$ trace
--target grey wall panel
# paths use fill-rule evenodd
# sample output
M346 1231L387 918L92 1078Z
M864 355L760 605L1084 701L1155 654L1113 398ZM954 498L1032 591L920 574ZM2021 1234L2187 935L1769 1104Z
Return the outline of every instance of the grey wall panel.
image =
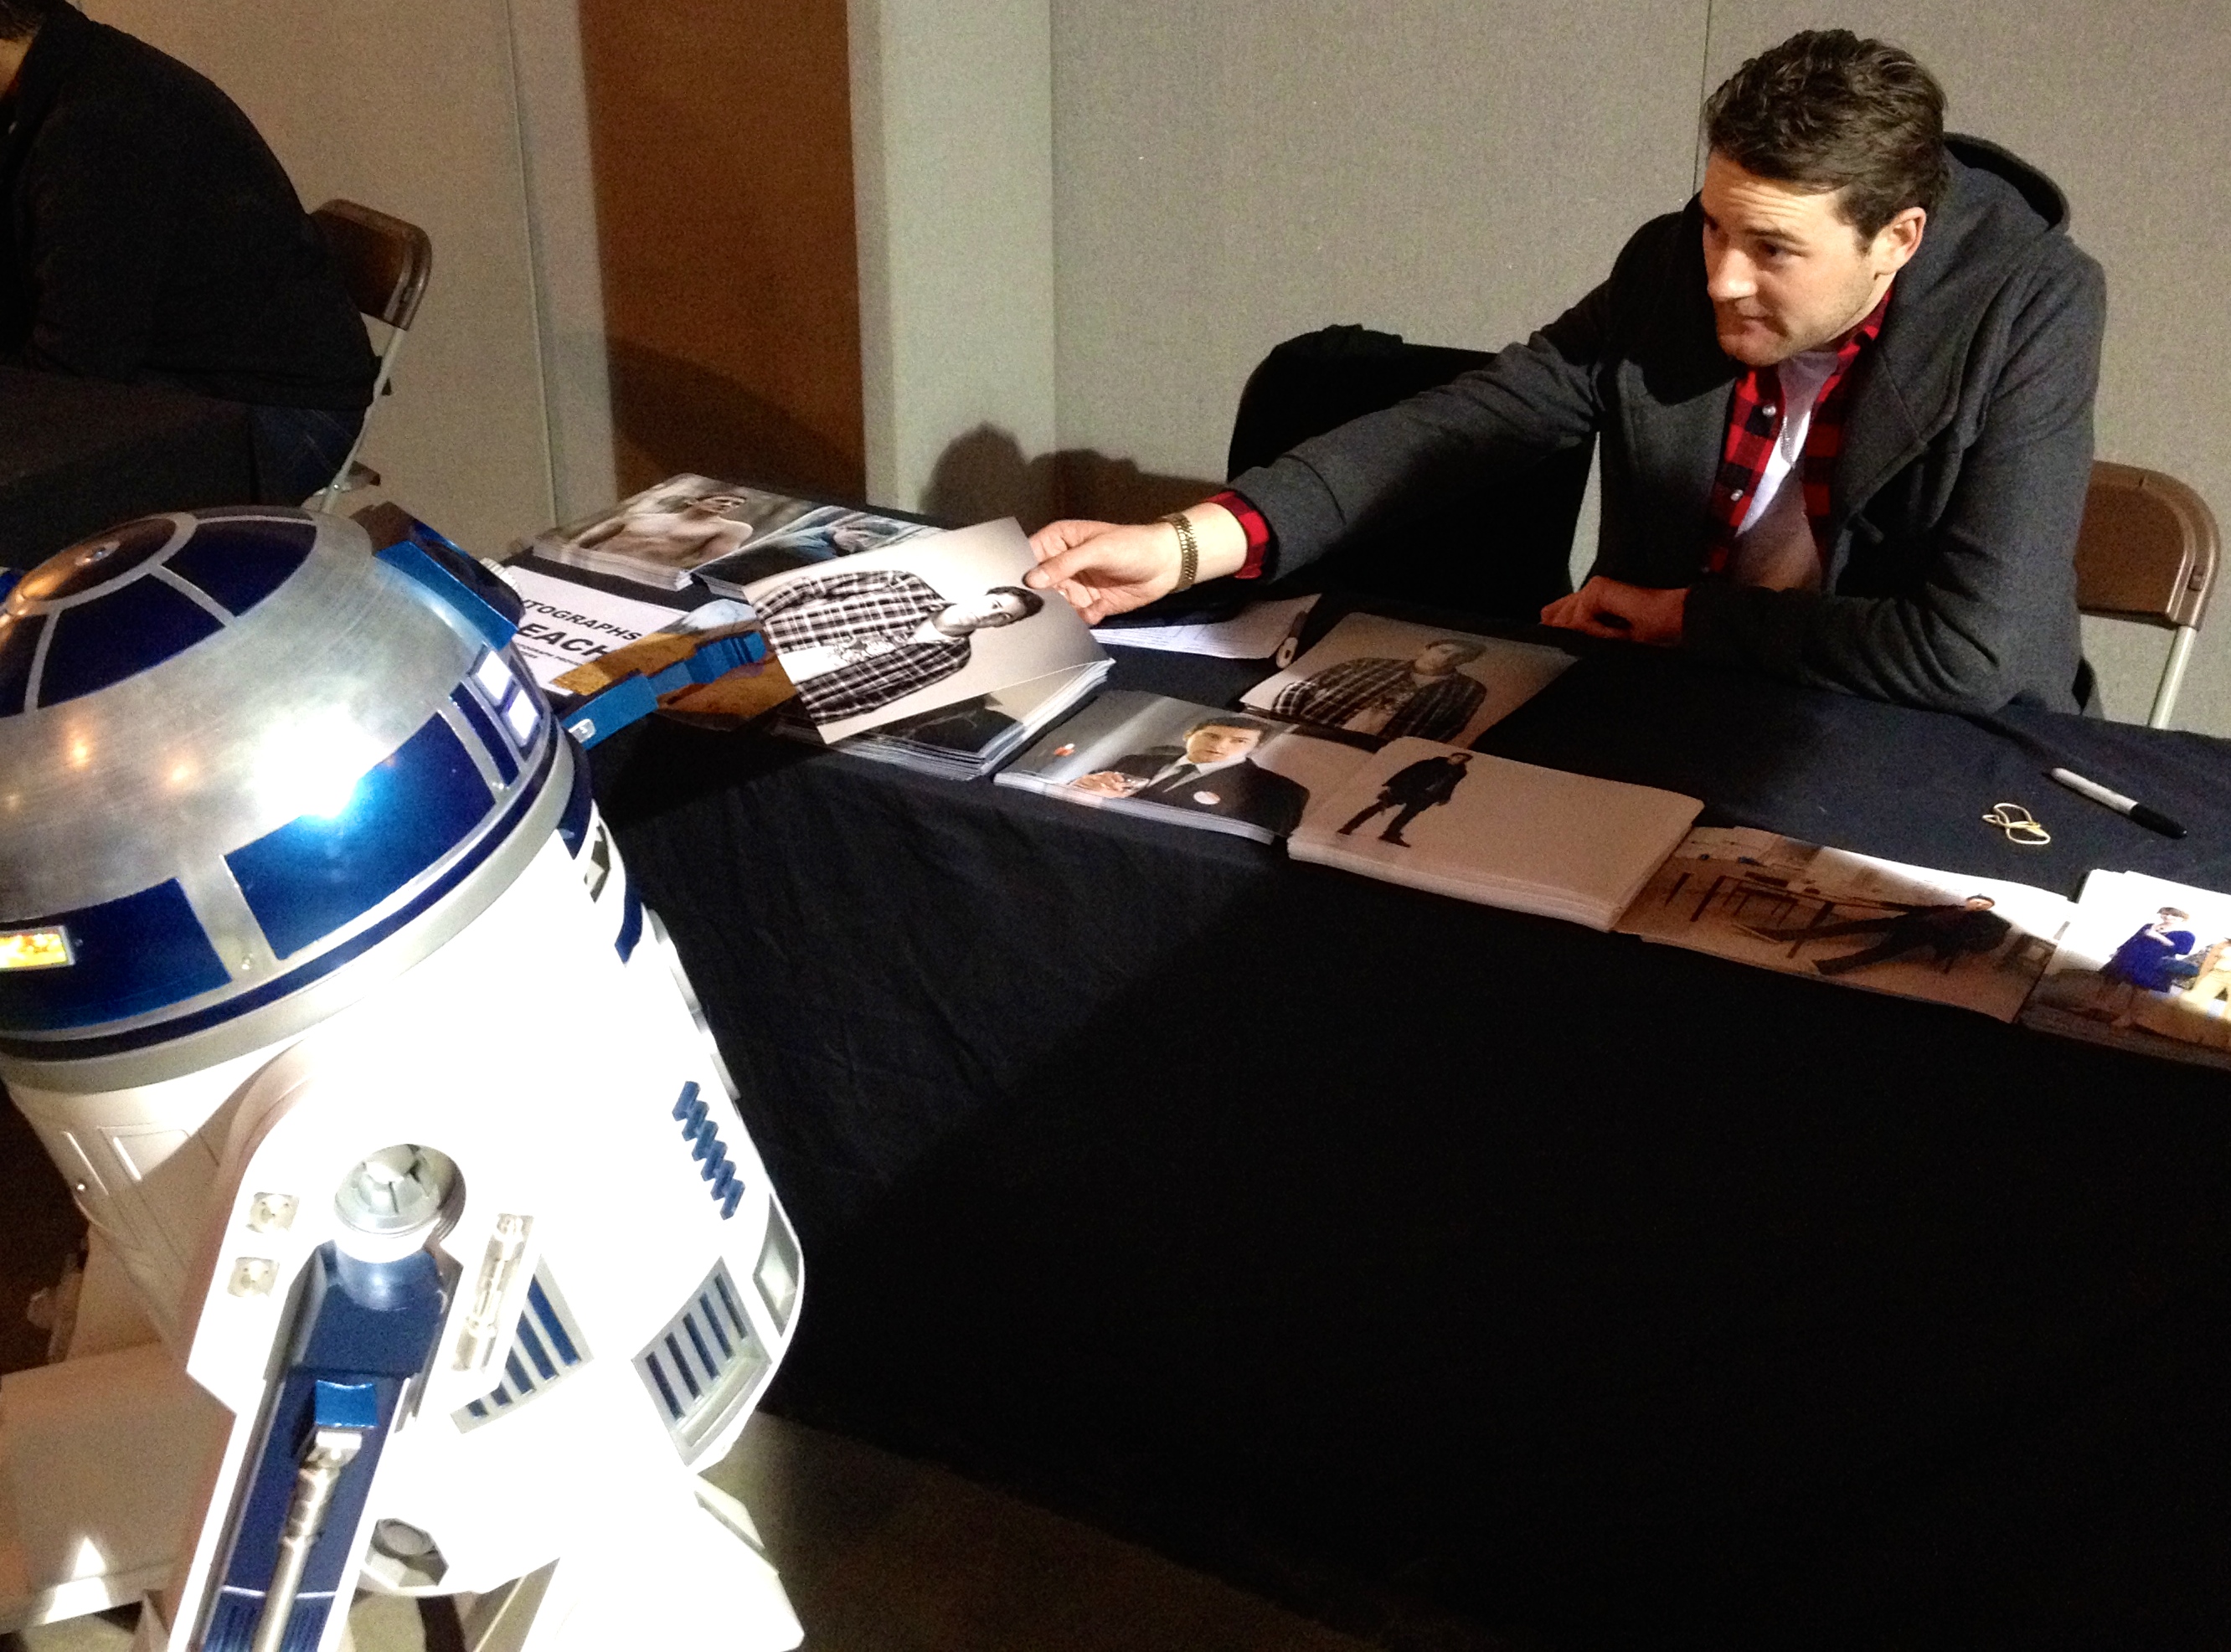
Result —
M1549 319L1602 277L1623 238L1648 215L1678 207L1688 194L1705 8L1623 0L1209 0L1187 6L1054 0L1057 299L1059 442L1123 463L1083 468L1085 507L1127 503L1089 486L1094 476L1135 464L1152 479L1220 477L1232 412L1248 371L1280 338L1333 322L1363 322L1424 341L1495 348Z
M1745 57L1803 27L1842 26L1900 42L1928 65L1946 87L1950 125L2004 144L2052 174L2071 197L2074 237L2105 267L2111 309L2097 417L2099 456L2166 470L2195 486L2221 517L2231 516L2231 385L2221 340L2231 281L2231 16L2221 0L2144 0L2110 8L2086 0L1986 0L1955 6L1935 0L1851 0L1834 8L1783 0L1714 0L1709 79L1715 85ZM2110 623L2088 623L2086 646L2101 671L2111 715L2142 720L2165 652L2164 634ZM2221 607L2202 638L2176 719L2179 726L2231 735L2231 622Z
M502 0L385 0L378 7L294 3L293 0L93 0L91 14L138 35L210 76L248 112L288 171L307 204L345 196L420 223L434 242L435 270L417 327L398 363L395 393L375 416L365 452L397 499L478 552L499 552L511 538L548 524L554 511L507 7Z

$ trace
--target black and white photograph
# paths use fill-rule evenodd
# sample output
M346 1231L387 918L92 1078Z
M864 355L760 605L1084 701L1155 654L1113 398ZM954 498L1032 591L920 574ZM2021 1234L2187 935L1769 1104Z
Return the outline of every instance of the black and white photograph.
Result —
M1018 526L1011 519L912 539L899 545L819 564L755 582L743 590L797 693L799 711L826 742L1062 672L1086 670L1107 659L1073 608L1023 584L1036 561Z
M1393 740L1365 759L1340 785L1312 802L1303 826L1288 842L1292 856L1447 895L1607 929L1688 830L1702 804L1693 797L1513 762L1440 743L1407 738Z
M697 569L738 552L756 539L763 541L823 507L784 495L686 473L669 479L593 517L535 537L527 548L548 559L669 590L683 589Z
M739 596L747 585L782 572L888 547L937 532L929 526L870 512L832 506L816 506L779 526L760 530L743 547L696 567L694 574L710 589L724 596Z
M2094 871L2087 878L2075 914L2031 997L2024 1021L2049 1031L2231 1068L2231 896L2137 874Z
M1362 613L1347 615L1291 666L1246 692L1243 703L1267 713L1374 740L1412 738L1465 745L1545 687L1572 663L1572 657L1555 649L1438 629Z
M1313 793L1335 786L1367 758L1368 753L1285 721L1144 693L1121 691L1106 694L1052 731L998 777L1001 784L1035 790L1071 803L1108 807L1270 842L1298 827Z
M2030 886L1901 864L1749 829L1703 828L1694 830L1652 878L1618 926L1620 931L1782 972L1958 1006L2004 1021L2015 1019L2076 908L2063 897Z

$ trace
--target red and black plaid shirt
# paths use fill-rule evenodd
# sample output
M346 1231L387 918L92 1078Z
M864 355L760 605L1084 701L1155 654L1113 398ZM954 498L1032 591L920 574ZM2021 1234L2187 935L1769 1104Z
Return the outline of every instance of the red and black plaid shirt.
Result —
M1749 368L1735 382L1722 455L1710 497L1712 531L1705 563L1706 571L1717 574L1724 570L1787 416L1776 366ZM1881 330L1891 295L1888 291L1839 348L1833 367L1818 392L1798 469L1807 516L1818 547L1830 506L1830 479L1841 448L1851 384L1850 368Z

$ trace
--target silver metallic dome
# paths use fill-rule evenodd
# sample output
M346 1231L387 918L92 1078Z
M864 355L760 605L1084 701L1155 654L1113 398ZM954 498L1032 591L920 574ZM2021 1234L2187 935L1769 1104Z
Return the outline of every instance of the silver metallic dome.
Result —
M263 1045L308 1025L434 950L494 900L563 816L586 816L585 784L529 676L506 649L511 623L476 591L438 535L378 550L352 520L258 507L147 518L81 542L23 577L0 607L0 1067L68 1089L147 1082Z

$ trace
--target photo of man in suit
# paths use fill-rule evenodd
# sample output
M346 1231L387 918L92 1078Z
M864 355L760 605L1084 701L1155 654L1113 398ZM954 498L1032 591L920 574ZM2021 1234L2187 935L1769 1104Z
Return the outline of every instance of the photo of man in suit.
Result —
M1272 726L1249 716L1221 714L1200 720L1187 732L1182 748L1160 747L1120 758L1111 768L1089 773L1070 783L1074 789L1239 820L1283 836L1297 827L1310 796L1306 788L1295 780L1258 765L1251 758Z
M1350 835L1377 815L1390 809L1400 810L1380 836L1381 841L1407 848L1402 829L1426 810L1448 803L1468 772L1473 753L1459 751L1413 763L1388 776L1374 802L1337 829L1340 835Z
M921 578L900 570L870 570L804 578L765 595L757 606L770 642L812 721L822 724L870 713L949 677L969 664L973 632L1014 624L1041 611L1044 598L1019 586L997 586L967 600L949 600Z
M1271 707L1277 714L1325 726L1391 739L1408 736L1445 742L1456 739L1485 698L1485 686L1460 669L1484 652L1482 643L1463 638L1445 638L1429 642L1411 661L1381 657L1355 658L1331 665L1283 688Z

